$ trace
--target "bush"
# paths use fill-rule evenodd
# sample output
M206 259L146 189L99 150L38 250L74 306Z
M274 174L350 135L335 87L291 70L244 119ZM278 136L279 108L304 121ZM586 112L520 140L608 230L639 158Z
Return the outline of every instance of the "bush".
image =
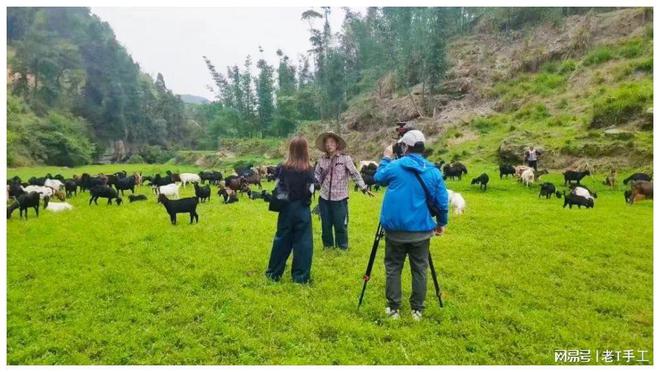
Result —
M632 65L633 69L637 71L641 71L649 73L653 73L653 57L649 57L642 60L638 62L633 63Z
M608 61L614 58L611 47L603 46L594 50L587 55L583 61L584 65L595 65L603 63Z
M133 154L127 161L127 163L132 164L145 163L145 161L140 154Z
M147 145L141 150L139 154L143 159L147 163L151 164L156 163L160 164L165 163L174 157L175 157L176 153L174 151L168 150L156 145Z
M577 65L575 61L571 59L562 62L559 68L559 73L563 75L573 72L576 69Z
M590 125L591 128L598 128L610 125L616 125L631 120L644 113L648 106L652 104L653 92L652 83L647 81L643 83L626 84L613 88L594 100L593 105L593 116Z

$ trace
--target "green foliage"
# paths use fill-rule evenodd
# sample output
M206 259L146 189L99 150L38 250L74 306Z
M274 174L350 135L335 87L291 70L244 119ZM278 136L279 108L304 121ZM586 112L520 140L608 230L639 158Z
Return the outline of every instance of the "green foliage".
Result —
M600 64L608 61L614 58L614 54L611 49L612 48L606 47L600 47L587 54L582 63L587 66L592 65Z
M175 156L175 152L170 150L165 149L160 146L156 145L148 145L143 147L139 154L145 161L150 164L159 163L164 163L170 160Z
M134 154L130 156L130 157L127 161L128 164L137 164L146 163L146 162L141 155L137 154Z
M608 89L602 94L597 96L593 101L593 117L589 127L596 128L619 124L632 120L644 113L646 109L652 105L653 93L652 81L644 80L646 81L624 84Z
M8 162L9 166L25 165L33 163L39 163L52 165L77 166L90 163L95 150L89 135L89 129L87 123L81 118L77 118L65 113L50 112L47 116L42 118L35 115L21 99L10 94L8 98L7 127L7 140Z
M89 8L8 8L8 46L13 53L8 65L16 77L7 88L11 93L22 98L32 112L41 118L49 118L54 113L71 118L82 118L88 127L83 133L99 145L119 139L138 147L144 144L167 146L196 146L196 137L199 133L191 122L185 119L183 102L166 88L163 77L159 74L156 82L140 71L139 66L119 43L109 25L91 14ZM77 163L83 159L93 160L87 156L87 148L66 144L61 140L50 138L48 146L59 146L59 150L52 149L52 155L61 161ZM70 159L61 153L66 150L79 154Z

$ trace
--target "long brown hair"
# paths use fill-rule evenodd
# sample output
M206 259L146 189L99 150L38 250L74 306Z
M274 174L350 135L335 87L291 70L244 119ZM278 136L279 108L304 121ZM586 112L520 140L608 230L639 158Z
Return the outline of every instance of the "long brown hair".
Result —
M308 142L304 137L300 136L296 136L290 141L289 146L289 150L288 157L285 163L284 162L284 167L295 170L300 171L308 171L311 167L309 160Z

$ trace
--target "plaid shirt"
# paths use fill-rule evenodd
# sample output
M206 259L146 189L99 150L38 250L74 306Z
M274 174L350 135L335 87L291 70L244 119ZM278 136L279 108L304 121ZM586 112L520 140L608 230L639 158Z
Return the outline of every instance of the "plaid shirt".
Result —
M315 178L321 186L320 193L321 199L337 201L348 198L348 180L349 174L361 189L365 189L366 185L363 180L360 174L353 163L352 158L348 155L340 154L336 154L331 158L326 154L319 159L315 168Z

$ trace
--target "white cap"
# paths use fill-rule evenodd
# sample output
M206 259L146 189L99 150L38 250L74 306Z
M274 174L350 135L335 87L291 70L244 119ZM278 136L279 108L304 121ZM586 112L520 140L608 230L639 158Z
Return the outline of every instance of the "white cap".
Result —
M398 143L403 143L410 147L416 146L414 145L419 142L425 143L425 138L423 134L420 130L410 130L405 133L401 139L399 139Z

